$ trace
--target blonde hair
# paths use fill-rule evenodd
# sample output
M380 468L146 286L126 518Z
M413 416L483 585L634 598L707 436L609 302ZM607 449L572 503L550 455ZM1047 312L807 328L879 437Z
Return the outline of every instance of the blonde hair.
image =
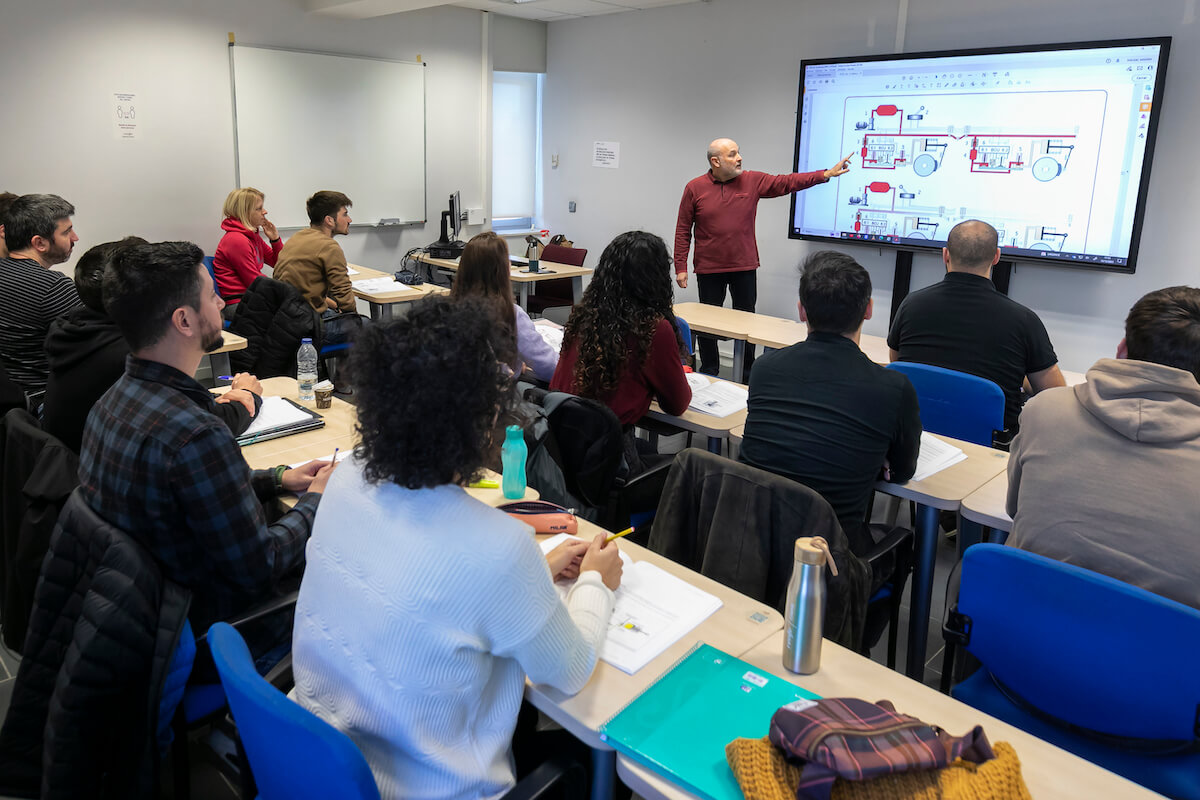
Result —
M254 229L249 220L257 202L265 200L264 192L252 187L243 187L231 191L225 200L222 212L225 218L237 218L246 228Z

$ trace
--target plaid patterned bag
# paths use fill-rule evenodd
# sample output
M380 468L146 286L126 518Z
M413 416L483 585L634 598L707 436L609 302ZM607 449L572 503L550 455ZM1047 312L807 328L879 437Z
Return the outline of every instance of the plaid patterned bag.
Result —
M977 726L964 737L953 737L942 730L910 716L897 713L889 700L872 703L854 698L826 698L818 701L796 702L779 709L772 718L769 734L770 742L803 768L796 800L829 800L836 778L858 781L901 772L943 768L959 757L980 764L995 756L981 727Z

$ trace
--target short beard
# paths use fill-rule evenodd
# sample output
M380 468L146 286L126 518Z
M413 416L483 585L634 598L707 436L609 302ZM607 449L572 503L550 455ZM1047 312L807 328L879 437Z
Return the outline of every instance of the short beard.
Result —
M217 329L211 336L202 340L202 348L205 353L211 353L219 349L224 345L223 336L223 331Z

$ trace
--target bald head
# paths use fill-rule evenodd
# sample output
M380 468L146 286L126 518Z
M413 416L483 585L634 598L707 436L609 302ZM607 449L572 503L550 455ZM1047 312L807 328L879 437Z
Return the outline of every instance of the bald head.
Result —
M988 223L978 220L967 220L956 225L950 232L943 253L948 270L953 271L969 272L986 275L990 274L991 267L999 261L998 236L997 231Z
M742 158L736 142L727 138L718 138L709 144L707 152L708 162L715 178L720 181L728 181L740 174L742 170Z

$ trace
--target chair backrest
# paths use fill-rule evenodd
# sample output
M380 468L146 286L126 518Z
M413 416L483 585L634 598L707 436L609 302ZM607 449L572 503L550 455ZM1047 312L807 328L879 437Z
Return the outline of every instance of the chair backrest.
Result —
M377 800L380 796L374 778L362 753L350 738L289 699L256 672L251 654L239 633L227 623L216 623L209 629L208 642L261 798L331 798Z
M675 315L675 323L681 339L689 355L694 353L694 342L690 326L684 318Z
M607 504L620 468L623 451L623 435L620 423L612 410L600 402L575 396L565 392L550 392L541 396L540 401L546 412L548 423L557 448L558 462L562 470L567 490L573 495L593 507L601 507ZM535 394L527 393L527 398L533 398Z
M202 260L211 277L212 277L215 284L215 280L214 256L204 256Z
M540 256L540 260L578 267L582 267L588 251L584 248L565 247L560 245L546 245Z
M958 611L970 618L967 648L999 681L1035 707L1066 722L1105 734L1134 738L1191 741L1198 738L1197 719L1200 696L1200 611L1089 570L1003 545L981 544L968 548L963 559Z
M923 428L928 431L990 447L993 442L993 431L1004 430L1005 396L999 386L990 380L958 371L912 362L893 362L887 366L905 374L913 385L918 397Z

